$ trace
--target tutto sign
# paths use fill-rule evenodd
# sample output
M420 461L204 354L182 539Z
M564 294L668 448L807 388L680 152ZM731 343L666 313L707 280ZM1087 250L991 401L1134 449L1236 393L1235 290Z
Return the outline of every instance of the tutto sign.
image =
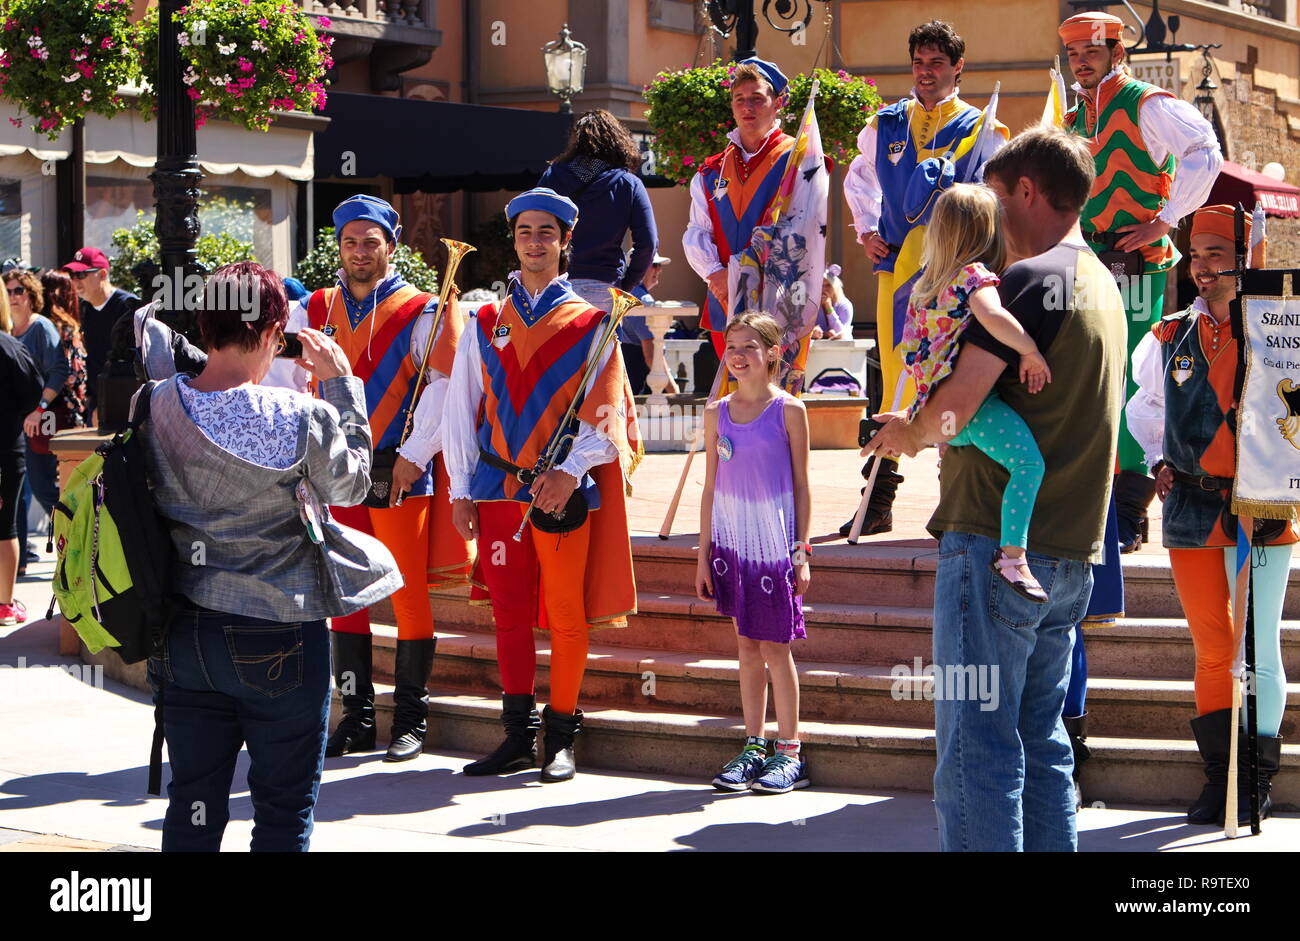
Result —
M1133 77L1139 80L1168 90L1176 97L1181 97L1181 64L1178 59L1168 61L1162 56L1147 58L1130 58L1130 67Z

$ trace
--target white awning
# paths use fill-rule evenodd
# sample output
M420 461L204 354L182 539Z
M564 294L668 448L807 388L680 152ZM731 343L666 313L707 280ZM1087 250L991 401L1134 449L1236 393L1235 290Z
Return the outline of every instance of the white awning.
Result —
M280 175L294 181L311 181L314 173L314 134L309 129L272 127L267 133L249 131L224 121L211 121L197 131L199 163L204 172L216 176L240 172L259 178ZM93 114L86 119L86 163L105 164L119 159L135 167L153 167L156 157L156 122L145 122L135 110L127 110L110 119ZM0 157L28 153L40 160L64 160L70 155L72 134L65 130L55 142L34 130L35 122L7 101L0 101ZM15 127L10 118L22 120L22 127Z

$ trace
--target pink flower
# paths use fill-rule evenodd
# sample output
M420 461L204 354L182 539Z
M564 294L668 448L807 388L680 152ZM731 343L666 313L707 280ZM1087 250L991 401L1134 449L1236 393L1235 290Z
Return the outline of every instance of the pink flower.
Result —
M9 120L11 124L15 127L22 127L22 118L14 118L10 117Z
M329 30L332 26L332 21L326 16L321 16L318 20L318 25L323 29Z
M253 71L253 63L244 57L240 57L238 61L238 65L241 71L248 72Z
M259 18L257 25L261 28L265 28L269 26L269 21L264 18Z
M186 92L191 99L196 101L200 99L201 95L198 90L191 86L192 87L187 87Z
M305 32L300 31L293 37L293 44L302 44L305 40Z
M685 156L682 160L683 165L688 166L693 165L694 161L695 162L693 157L689 156Z
M113 48L113 42L110 37L106 37L101 41L100 48L103 49L109 49Z

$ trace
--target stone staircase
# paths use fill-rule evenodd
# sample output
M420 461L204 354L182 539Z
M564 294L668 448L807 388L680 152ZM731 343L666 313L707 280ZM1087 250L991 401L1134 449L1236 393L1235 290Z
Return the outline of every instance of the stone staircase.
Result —
M801 732L815 784L928 791L934 768L932 681L917 674L929 662L936 548L932 540L920 539L818 547L805 613L809 637L794 646L801 679ZM625 629L593 630L582 704L588 720L579 744L580 765L710 778L735 751L742 732L734 634L729 623L691 595L695 563L694 536L633 538L639 612ZM1178 805L1194 799L1203 781L1200 761L1187 724L1194 714L1192 646L1163 554L1125 556L1127 618L1114 627L1088 631L1090 739L1093 757L1083 768L1083 787L1087 801ZM430 747L486 753L499 741L499 691L490 608L465 605L463 592L445 591L430 596L440 639L432 680ZM383 736L388 730L392 688L381 683L391 676L395 638L387 605L371 610L376 624L375 666ZM1289 677L1300 675L1300 573L1295 567L1284 610L1283 657ZM1300 806L1300 744L1287 744L1274 792L1280 806ZM1296 741L1300 684L1291 683L1283 736ZM549 659L546 634L538 634L539 698L546 700Z

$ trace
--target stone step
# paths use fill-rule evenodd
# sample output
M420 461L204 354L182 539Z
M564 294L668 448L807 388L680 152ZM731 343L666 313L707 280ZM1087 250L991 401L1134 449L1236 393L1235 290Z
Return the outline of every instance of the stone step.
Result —
M932 539L865 542L856 546L837 543L814 547L811 586L805 600L809 603L868 603L872 605L932 607L937 545ZM678 595L693 592L698 536L684 535L661 541L654 537L633 536L632 541L638 591ZM1145 553L1123 556L1126 615L1139 618L1176 618L1182 615L1165 553ZM1292 560L1290 581L1284 605L1284 618L1300 619L1300 552Z
M704 788L725 762L734 756L744 735L743 725L735 716L702 714L691 711L629 710L597 707L585 710L584 728L575 745L579 767L696 776ZM931 791L935 762L933 732L924 728L810 721L801 723L801 741L808 757L813 785ZM1081 784L1086 801L1114 804L1133 803L1183 808L1197 796L1204 781L1201 761L1192 743L1175 740L1093 737L1088 741L1093 757L1082 767ZM430 729L425 749L462 751L483 756L500 743L499 698L440 688L430 699ZM1273 796L1279 810L1300 810L1300 745L1283 745L1281 770L1274 781ZM392 712L391 687L377 683L380 747L386 747ZM340 708L336 694L331 713L331 729L338 721Z
M932 725L936 685L940 696L971 698L998 709L998 678L989 672L950 675L938 684L918 664L874 665L795 660L800 678L800 716L811 720L915 726ZM630 709L655 708L696 711L724 715L740 713L739 667L734 657L606 645L597 640L591 644L582 694L583 702ZM1191 680L1113 679L1090 677L1087 703L1091 728L1107 734L1146 738L1190 739L1188 720L1196 714ZM440 632L432 683L492 695L501 689L492 634ZM395 642L391 631L377 635L374 657L376 677L391 679ZM537 637L538 689L548 691L550 653L545 634ZM1283 736L1290 735L1296 724L1294 710L1300 706L1300 683L1289 686L1289 712L1283 724Z
M912 663L917 656L929 662L932 643L932 613L927 607L809 603L804 606L808 637L795 643L795 657L810 660L888 665ZM1088 628L1086 642L1091 674L1121 678L1179 679L1194 675L1194 650L1186 622L1180 618L1124 618L1113 627ZM666 651L692 651L734 658L737 641L729 619L717 615L713 604L691 596L643 591L638 593L638 612L624 629L600 629L593 632L592 639L611 646L648 648ZM493 624L489 607L466 605L463 592L433 591L430 598L438 630L492 632ZM1300 621L1287 621L1282 624L1283 664L1288 675L1300 677ZM379 606L373 610L378 621L388 612Z

